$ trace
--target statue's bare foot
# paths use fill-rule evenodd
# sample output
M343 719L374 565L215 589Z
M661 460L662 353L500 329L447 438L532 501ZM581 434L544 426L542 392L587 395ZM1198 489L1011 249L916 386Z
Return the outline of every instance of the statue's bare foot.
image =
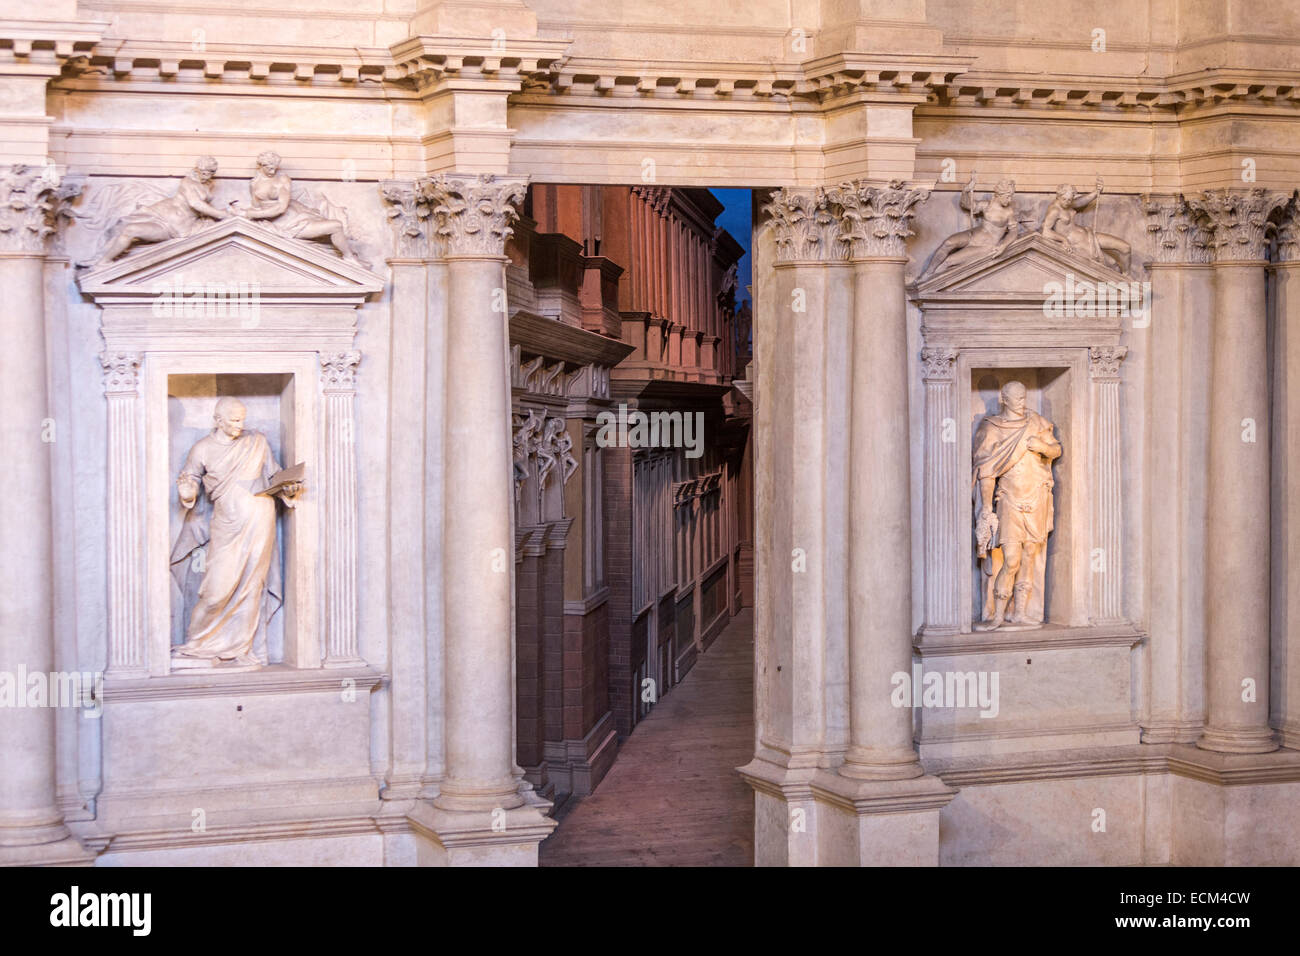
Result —
M989 631L999 629L1005 622L1000 619L995 619L991 621L983 621L975 622L972 626L973 631Z

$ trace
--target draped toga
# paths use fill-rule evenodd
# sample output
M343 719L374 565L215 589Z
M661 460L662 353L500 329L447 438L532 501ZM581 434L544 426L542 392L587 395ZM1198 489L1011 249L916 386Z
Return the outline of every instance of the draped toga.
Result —
M1027 441L1034 435L1046 440L1054 440L1052 423L1036 413L1027 409L1023 419L1011 419L1003 415L988 415L981 421L976 433L973 454L973 481L976 485L985 478L997 479L995 500L998 528L994 546L1004 543L1044 543L1053 527L1053 511L1051 462L1028 450Z
M266 624L282 604L281 572L276 547L276 510L274 497L256 495L280 468L263 433L248 430L232 441L219 433L203 437L193 446L179 476L201 481L205 493L188 512L171 555L172 575L193 606L185 642L174 649L179 656L224 660L250 655L266 663ZM207 544L201 581L196 582L193 552Z

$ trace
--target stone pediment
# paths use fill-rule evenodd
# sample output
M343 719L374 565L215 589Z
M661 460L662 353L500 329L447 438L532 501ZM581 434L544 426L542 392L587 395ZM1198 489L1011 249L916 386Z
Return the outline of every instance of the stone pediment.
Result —
M120 260L82 272L78 281L81 291L101 303L146 303L178 285L243 284L243 288L256 288L261 299L274 302L314 301L340 305L360 305L366 297L383 289L385 280L359 265L342 259L320 244L286 237L258 223L235 217L213 223L187 236L144 247Z
M1078 255L1036 233L1030 233L1016 239L995 257L965 264L929 277L912 285L909 290L912 299L927 308L984 307L1041 309L1046 301L1068 284L1129 285L1133 280L1113 268Z

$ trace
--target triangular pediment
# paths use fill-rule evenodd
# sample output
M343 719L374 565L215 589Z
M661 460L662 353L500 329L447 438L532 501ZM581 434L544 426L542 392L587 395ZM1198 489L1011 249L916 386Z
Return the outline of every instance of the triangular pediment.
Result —
M254 222L234 217L216 222L187 236L141 247L117 261L93 268L79 275L80 291L98 299L149 299L162 289L177 284L243 283L256 286L261 296L301 299L352 300L357 302L383 289L383 279L358 264L341 259L322 244L287 237Z
M913 299L921 303L948 303L961 302L1031 306L1038 307L1052 295L1054 286L1058 289L1068 283L1114 284L1132 282L1127 276L1105 264L1083 257L1036 233L1030 233L1016 239L997 255L948 269L913 284L910 291Z

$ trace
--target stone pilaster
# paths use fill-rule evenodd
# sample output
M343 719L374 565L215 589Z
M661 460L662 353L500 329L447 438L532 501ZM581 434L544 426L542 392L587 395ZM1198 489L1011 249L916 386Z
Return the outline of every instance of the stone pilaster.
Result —
M1271 534L1268 366L1266 323L1266 262L1269 214L1285 199L1258 189L1213 191L1191 205L1214 225L1214 328L1211 364L1207 533L1215 559L1206 566L1205 587L1208 661L1206 729L1197 744L1204 749L1234 753L1263 753L1277 748L1269 722L1270 538Z
M1123 538L1121 492L1119 373L1120 365L1128 350L1123 346L1103 346L1089 348L1089 376L1094 425L1091 452L1093 497L1092 508L1090 619L1095 625L1109 625L1123 622L1121 553Z
M789 663L789 676L773 666L761 667L758 753L743 772L756 791L756 863L806 864L937 863L939 810L955 793L935 778L925 776L912 743L912 711L891 705L892 675L911 670L911 528L908 429L908 362L904 273L911 215L927 193L892 181L886 187L854 182L831 189L778 189L766 209L775 246L776 320L768 340L756 339L756 369L774 388L797 396L789 406L756 409L757 454L778 456L776 488L757 487L758 527L770 529L770 540L759 542L758 626L768 634L769 654ZM835 772L822 769L842 752L845 757Z
M350 667L362 664L357 645L357 559L356 470L354 409L356 390L355 374L362 353L353 350L320 354L322 391L325 401L325 452L321 480L324 503L325 559L325 667Z
M925 420L924 481L926 508L924 518L924 606L923 629L925 634L957 634L960 629L959 602L960 590L957 542L961 539L957 504L960 499L953 491L960 486L957 451L955 370L958 351L950 347L927 347L922 350L922 374L925 398Z
M78 193L81 184L61 179L51 168L15 165L0 167L0 186L6 198L0 206L0 288L4 288L6 328L0 382L0 403L6 411L0 429L7 458L5 494L0 495L0 525L5 531L5 547L0 550L0 600L6 611L5 634L0 643L0 670L13 675L43 673L49 675L57 666L53 625L53 565L52 478L47 367L43 277L47 239L55 230L65 200ZM55 708L48 706L0 707L0 862L39 863L80 858L82 848L69 835L56 801Z
M107 442L109 451L107 527L108 535L108 575L111 615L108 624L108 677L139 677L148 675L144 576L144 520L141 497L142 479L139 424L142 419L139 394L141 353L106 351L100 354L104 372L104 387L108 411Z

